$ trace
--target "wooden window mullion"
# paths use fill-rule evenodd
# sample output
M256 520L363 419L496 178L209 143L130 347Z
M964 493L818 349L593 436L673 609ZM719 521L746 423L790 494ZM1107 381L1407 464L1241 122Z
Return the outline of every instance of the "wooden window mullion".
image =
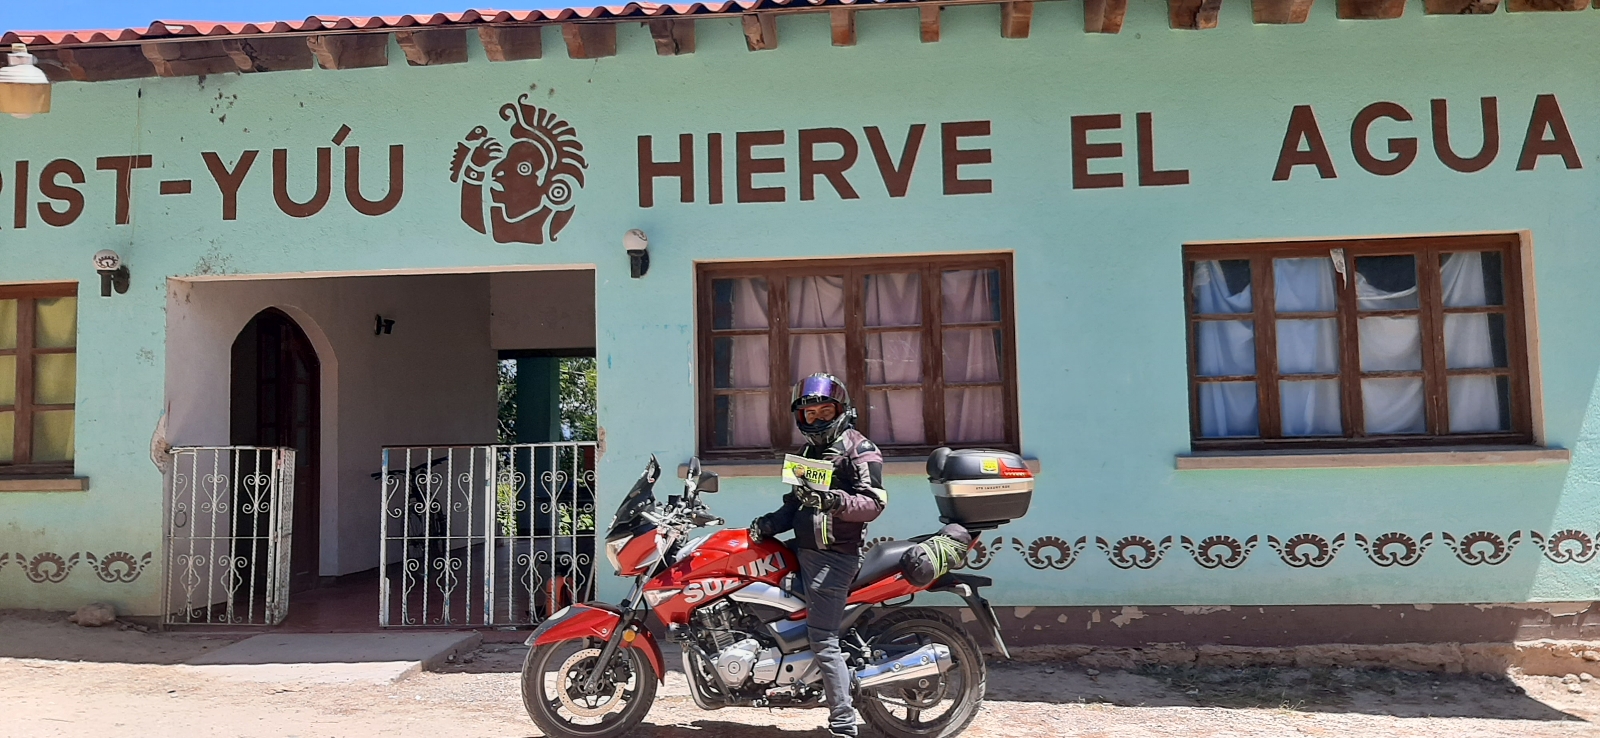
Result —
M1531 367L1527 334L1527 318L1522 291L1523 277L1520 255L1515 249L1502 248L1494 250L1501 254L1502 270L1502 297L1505 304L1508 358L1511 370L1511 431L1532 434Z
M1272 280L1272 259L1269 255L1251 259L1253 301L1255 310L1255 341L1257 372L1259 425L1260 437L1264 439L1281 438L1281 405L1279 395L1276 349L1276 329L1275 292Z
M866 411L868 400L865 389L867 376L864 317L865 290L863 282L867 276L865 272L856 268L847 268L844 274L844 298L847 379L846 388L858 412L858 422L864 421L863 432L871 433L871 413Z
M949 434L945 427L943 359L942 342L942 268L933 264L923 266L921 277L923 306L922 315L925 340L924 361L924 398L925 438L928 444L935 446L945 445Z
M1441 277L1439 261L1441 253L1437 248L1423 248L1416 253L1419 287L1419 298L1422 344L1426 425L1427 433L1436 436L1446 435L1449 431L1448 410L1448 384L1444 343L1444 325Z
M1356 257L1346 253L1344 273L1336 275L1340 281L1338 292L1338 329L1340 345L1340 388L1345 438L1359 438L1365 436L1364 410L1361 381L1359 334L1359 306L1356 285Z
M1001 351L1003 364L1000 376L1005 417L1005 440L1020 450L1020 421L1018 409L1020 387L1017 351L1017 343L1015 339L1015 308L1014 275L1009 260L1004 260L993 267L998 271L1000 284L1001 318L1000 332L1002 342Z
M33 356L35 342L36 306L33 298L20 298L18 302L17 317L18 323L17 336L16 369L17 380L14 422L14 465L24 465L32 462L33 412L35 385L35 372Z
M1202 431L1199 401L1199 386L1198 327L1199 323L1196 319L1197 310L1193 285L1195 259L1185 258L1183 276L1184 301L1187 336L1187 352L1189 375L1188 383L1190 414L1191 438L1197 440L1202 438Z
M771 443L775 449L788 447L791 434L789 427L791 421L789 407L789 345L787 295L788 275L781 272L768 272L764 274L768 282L769 296L769 327L772 338L769 344L771 405Z

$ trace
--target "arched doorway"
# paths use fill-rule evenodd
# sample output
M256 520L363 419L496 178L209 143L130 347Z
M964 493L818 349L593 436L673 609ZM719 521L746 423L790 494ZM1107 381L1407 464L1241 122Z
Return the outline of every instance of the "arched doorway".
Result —
M230 439L231 445L291 447L296 451L290 556L290 592L317 588L319 576L320 461L320 364L311 342L294 320L281 311L269 308L257 314L239 333L232 346L231 374Z

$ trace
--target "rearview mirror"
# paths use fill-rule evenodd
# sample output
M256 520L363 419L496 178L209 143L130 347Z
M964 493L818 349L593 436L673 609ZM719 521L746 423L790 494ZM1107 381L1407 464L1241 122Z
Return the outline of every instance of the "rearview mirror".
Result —
M715 472L705 471L701 473L697 487L697 491L704 493L714 493L718 492L719 484L719 475Z
M698 457L692 457L688 465L686 476L689 479L693 479L701 474L701 465Z

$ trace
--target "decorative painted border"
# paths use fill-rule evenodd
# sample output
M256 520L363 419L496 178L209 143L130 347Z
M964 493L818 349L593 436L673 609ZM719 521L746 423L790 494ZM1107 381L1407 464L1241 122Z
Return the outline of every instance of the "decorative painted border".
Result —
M1351 542L1375 565L1386 568L1415 566L1435 542L1442 542L1459 561L1470 566L1497 566L1509 560L1514 550L1526 539L1554 564L1587 564L1600 552L1596 542L1600 535L1569 528L1547 535L1535 530L1515 530L1506 535L1481 530L1461 535L1444 532L1426 532L1419 537L1396 531L1375 535L1339 533L1329 537L1314 533L1302 533L1282 539L1273 535L1265 535L1265 543L1285 565L1298 569L1326 568ZM1211 535L1197 540L1188 536L1154 538L1138 535L1127 535L1113 540L1097 536L1091 540L1113 566L1123 570L1150 570L1163 562L1176 542L1202 569L1238 569L1258 549L1263 537L1256 534L1242 540L1232 535ZM1074 540L1047 534L1027 543L1012 536L1008 544L1032 569L1064 571L1079 561L1091 538L1082 535ZM988 542L976 538L959 568L984 569L1007 547L1007 537L995 534ZM877 538L866 544L870 548L890 538Z
M66 580L80 562L87 562L86 569L106 583L132 583L147 569L153 557L153 552L145 552L141 557L125 551L116 551L102 556L86 551L64 555L53 552L42 552L29 556L23 553L0 553L0 574L3 574L8 565L14 562L26 579L36 584L57 584Z

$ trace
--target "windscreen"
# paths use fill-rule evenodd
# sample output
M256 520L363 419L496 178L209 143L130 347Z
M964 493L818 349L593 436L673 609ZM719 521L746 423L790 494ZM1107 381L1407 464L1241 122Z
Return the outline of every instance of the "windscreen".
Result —
M636 482L618 508L607 535L608 539L616 535L627 533L637 526L640 513L650 510L656 505L653 496L653 483L647 470Z

